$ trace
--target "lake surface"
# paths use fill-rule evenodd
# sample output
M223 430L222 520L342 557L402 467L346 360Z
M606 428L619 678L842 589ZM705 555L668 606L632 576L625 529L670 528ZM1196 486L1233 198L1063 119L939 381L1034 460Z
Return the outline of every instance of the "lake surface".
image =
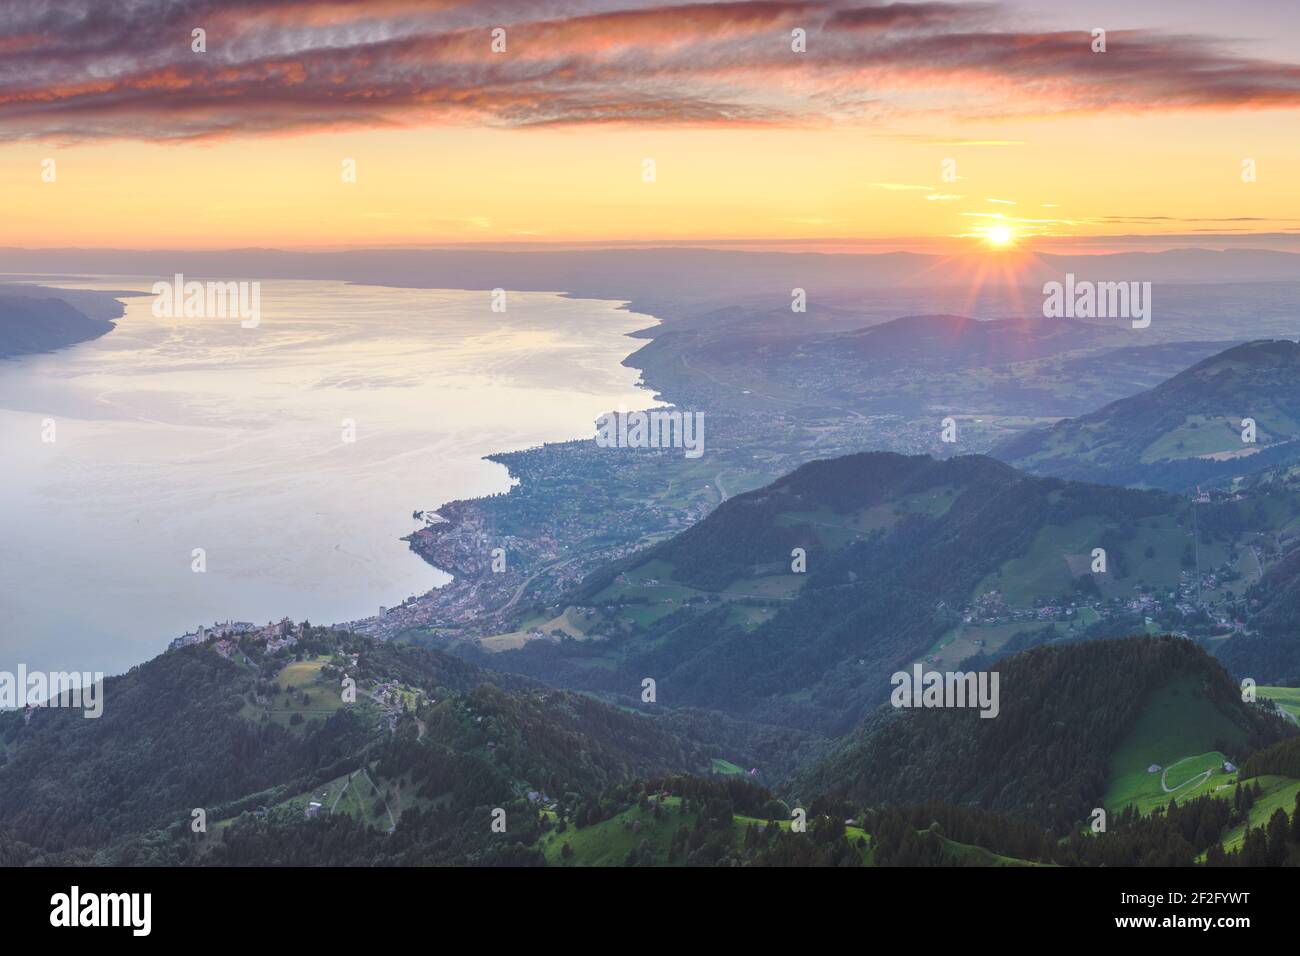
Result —
M619 364L639 344L625 335L655 320L619 309L619 303L569 299L547 293L511 293L505 313L490 311L490 293L386 288L313 281L264 281L259 327L245 330L236 319L156 318L152 296L125 298L127 313L104 338L48 354L0 362L0 668L121 671L160 652L171 638L215 620L338 622L364 617L449 580L410 552L400 538L418 526L411 511L509 489L505 468L480 459L488 453L593 435L595 417L612 408L654 405L637 372ZM66 287L148 292L157 278L70 280ZM206 551L206 573L191 571L194 548ZM45 421L54 420L55 441L41 441ZM355 441L345 441L346 419L354 423Z

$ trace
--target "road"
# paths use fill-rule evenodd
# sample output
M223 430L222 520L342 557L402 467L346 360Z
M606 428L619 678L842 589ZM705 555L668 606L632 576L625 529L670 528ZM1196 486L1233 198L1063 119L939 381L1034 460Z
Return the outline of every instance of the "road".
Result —
M1166 767L1161 775L1161 784L1162 790L1166 793L1173 793L1184 788L1193 783L1198 785L1208 779L1213 772L1213 768L1195 776L1174 788L1170 788L1167 784L1166 778L1170 768Z
M573 557L559 562L555 562L540 569L525 580L507 602L497 609L496 613L507 611L517 603L531 583L539 577L551 571L560 569L576 561L578 557Z
M347 791L350 786L352 778L355 774L355 771L354 774L350 775L343 787L336 796L329 809L329 813L333 814L338 803L342 797Z
M390 828L388 832L393 832L396 827L396 822L392 812L382 794L369 776L368 771L365 767L361 767L361 771L367 781L370 785L376 797L384 804L384 808L388 815L390 820Z
M725 502L729 496L722 482L722 476L723 472L720 471L714 478L714 483L720 497L720 503Z

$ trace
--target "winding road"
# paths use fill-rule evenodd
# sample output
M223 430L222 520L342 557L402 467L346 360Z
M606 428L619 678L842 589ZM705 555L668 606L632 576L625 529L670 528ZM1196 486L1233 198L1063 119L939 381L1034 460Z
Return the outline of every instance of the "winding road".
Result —
M1166 778L1170 768L1168 767L1162 772L1160 781L1162 789L1165 793L1173 793L1193 783L1198 784L1210 778L1214 768L1209 769L1172 788L1168 786Z

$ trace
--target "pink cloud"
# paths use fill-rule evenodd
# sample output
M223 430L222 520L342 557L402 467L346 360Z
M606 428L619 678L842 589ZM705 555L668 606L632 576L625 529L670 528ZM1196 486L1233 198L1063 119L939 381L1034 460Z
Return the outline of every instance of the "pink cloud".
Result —
M786 0L638 5L622 0L521 3L486 2L205 0L67 0L0 13L0 138L184 138L338 127L462 123L514 126L569 124L788 124L867 120L895 113L953 112L956 100L964 117L986 117L1114 110L1289 108L1300 106L1300 65L1237 56L1218 40L1146 31L1114 31L1105 54L1092 53L1088 33L1015 30L1013 14L995 5L934 2L867 3L850 0ZM507 53L492 53L489 32L498 25L507 28ZM207 29L207 53L190 51L190 30ZM791 51L791 30L806 30L807 53Z

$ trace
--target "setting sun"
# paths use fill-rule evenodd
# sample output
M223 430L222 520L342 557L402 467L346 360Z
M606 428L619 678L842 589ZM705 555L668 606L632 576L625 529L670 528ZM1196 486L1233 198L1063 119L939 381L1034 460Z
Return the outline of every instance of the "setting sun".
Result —
M989 228L986 235L987 241L992 245L998 247L1004 247L1012 244L1014 238L1014 234L1010 227L1003 225L997 225Z

